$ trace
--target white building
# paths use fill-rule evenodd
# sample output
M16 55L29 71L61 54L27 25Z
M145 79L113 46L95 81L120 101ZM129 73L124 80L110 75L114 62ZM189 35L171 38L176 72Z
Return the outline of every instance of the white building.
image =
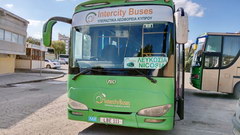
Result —
M2 8L0 8L0 74L13 73L15 72L15 67L16 55L24 55L26 54L26 50L25 45L27 33L27 29L29 22L26 20Z
M70 38L65 35L63 35L59 33L58 34L58 40L65 42L66 46L65 45L66 54L69 54L69 42Z
M16 64L16 68L19 69L37 69L44 68L45 64L44 59L45 61L45 54L46 50L45 46L41 45L37 45L29 43L26 43L26 55L17 55Z

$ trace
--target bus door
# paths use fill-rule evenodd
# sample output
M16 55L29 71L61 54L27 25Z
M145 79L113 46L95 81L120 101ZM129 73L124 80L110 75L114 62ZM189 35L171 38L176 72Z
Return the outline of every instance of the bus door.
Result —
M216 36L210 35L209 37L208 35L207 41L205 47L204 58L203 62L202 81L202 90L213 91L218 91L220 71L221 54L222 42L222 36Z
M177 44L176 49L176 91L177 107L177 113L181 120L184 119L184 80L185 76L184 76L185 74L184 69L185 57L184 59L185 53L184 44Z
M220 70L219 68L220 64L220 59L221 53L209 52L205 52L204 55L204 65L202 79L202 90L213 91L218 91L219 76Z

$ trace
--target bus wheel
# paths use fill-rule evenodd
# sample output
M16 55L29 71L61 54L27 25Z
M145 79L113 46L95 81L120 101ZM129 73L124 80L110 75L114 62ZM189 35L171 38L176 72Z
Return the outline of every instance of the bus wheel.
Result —
M238 85L235 85L234 89L234 93L233 94L234 98L239 99L240 97L240 83L236 84Z

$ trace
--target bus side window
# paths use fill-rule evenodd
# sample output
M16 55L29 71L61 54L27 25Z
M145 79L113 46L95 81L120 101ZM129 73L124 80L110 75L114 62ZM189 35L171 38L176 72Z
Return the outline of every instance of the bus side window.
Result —
M83 54L83 59L90 59L91 57L91 43L92 45L91 40L91 36L85 34L83 37L83 49L84 47Z
M205 62L204 67L207 68L218 68L219 66L219 56L212 56L206 55L205 58Z
M240 37L228 36L230 37L224 37L223 53L222 66L226 66L230 65L235 58L239 52L240 48Z

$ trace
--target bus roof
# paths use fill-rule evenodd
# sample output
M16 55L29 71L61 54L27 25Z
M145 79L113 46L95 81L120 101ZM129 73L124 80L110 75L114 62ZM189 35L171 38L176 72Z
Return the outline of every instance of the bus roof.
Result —
M75 9L75 13L87 10L90 10L99 8L110 7L119 6L136 5L145 5L149 4L150 5L164 5L169 6L174 9L174 5L173 0L169 0L169 2L165 2L165 0L151 0L153 1L145 0L147 1L141 0L89 0L89 1L79 4Z
M214 32L207 32L209 33L205 33L199 36L200 37L211 35L215 35L228 36L240 36L240 33L228 33Z

